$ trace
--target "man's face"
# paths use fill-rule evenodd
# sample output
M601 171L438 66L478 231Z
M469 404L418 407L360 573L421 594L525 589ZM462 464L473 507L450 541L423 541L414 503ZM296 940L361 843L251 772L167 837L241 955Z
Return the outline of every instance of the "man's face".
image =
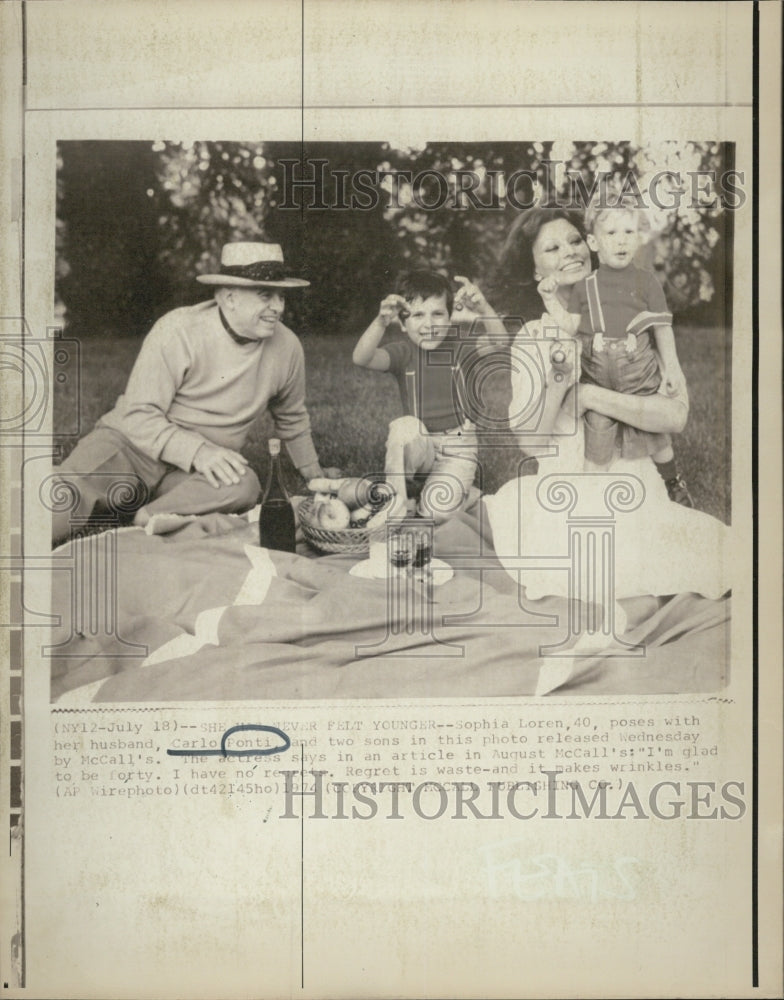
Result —
M449 315L445 294L424 299L418 296L408 304L409 315L402 321L404 330L413 343L422 350L431 350L439 346L448 333L449 325Z
M240 336L258 340L265 339L273 335L277 323L282 317L285 306L285 299L282 290L274 288L241 288L231 287L226 292L222 304L226 318L233 330Z
M610 209L601 215L596 221L593 232L587 238L589 246L597 253L601 264L616 269L623 269L631 263L641 243L637 213L620 209Z

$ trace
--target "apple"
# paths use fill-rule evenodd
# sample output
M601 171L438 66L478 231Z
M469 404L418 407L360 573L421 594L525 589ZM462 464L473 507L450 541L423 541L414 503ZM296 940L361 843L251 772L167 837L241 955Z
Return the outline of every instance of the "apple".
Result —
M344 479L337 490L337 497L351 510L355 510L363 506L367 503L367 482L362 479L352 477Z
M337 493L344 479L331 479L328 477L318 477L310 480L307 484L308 488L311 492L319 494L324 493L333 495Z
M342 501L334 496L318 505L315 510L315 519L319 527L333 531L342 530L348 527L350 522L350 513L348 508Z
M359 528L365 527L370 519L375 513L375 509L368 506L363 506L351 511L350 518L350 523L352 527Z

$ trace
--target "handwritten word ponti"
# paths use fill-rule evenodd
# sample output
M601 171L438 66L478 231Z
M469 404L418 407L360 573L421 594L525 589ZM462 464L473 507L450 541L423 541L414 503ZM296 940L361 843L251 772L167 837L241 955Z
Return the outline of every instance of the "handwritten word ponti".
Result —
M234 757L274 755L287 751L291 745L291 741L287 734L277 727L257 724L232 726L224 732L218 749L167 749L167 754L171 756L205 756ZM274 734L282 739L283 743L269 747L250 746L232 749L227 746L229 738L240 732L261 732Z

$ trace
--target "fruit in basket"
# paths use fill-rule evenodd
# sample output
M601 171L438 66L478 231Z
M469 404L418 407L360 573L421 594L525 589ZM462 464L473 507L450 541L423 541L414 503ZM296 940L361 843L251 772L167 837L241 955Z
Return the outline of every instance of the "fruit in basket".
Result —
M364 507L371 507L377 510L385 506L393 490L391 486L379 476L367 476L361 478L353 477L342 480L337 491L338 497L352 510Z
M307 485L309 490L315 494L337 494L340 486L344 481L343 479L331 479L327 477L317 477L308 481Z
M362 528L366 526L369 520L375 514L375 509L369 506L362 506L350 512L350 526L353 528Z
M347 528L350 522L350 513L348 507L336 497L329 498L316 506L314 514L315 520L319 527L326 530L337 531Z
M384 480L381 480L373 482L369 482L367 496L366 505L371 507L376 512L380 511L391 505L396 496L396 490L392 485Z
M367 505L369 491L372 484L370 480L351 477L343 480L337 492L338 498L351 510L355 510Z

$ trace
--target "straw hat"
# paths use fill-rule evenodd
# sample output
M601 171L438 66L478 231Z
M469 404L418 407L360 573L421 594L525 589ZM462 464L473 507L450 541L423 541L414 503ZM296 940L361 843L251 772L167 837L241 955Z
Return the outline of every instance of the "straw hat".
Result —
M309 287L310 282L289 275L284 264L282 249L278 244L259 242L234 242L225 244L222 249L219 274L198 275L196 280L203 284L215 286L290 288Z

